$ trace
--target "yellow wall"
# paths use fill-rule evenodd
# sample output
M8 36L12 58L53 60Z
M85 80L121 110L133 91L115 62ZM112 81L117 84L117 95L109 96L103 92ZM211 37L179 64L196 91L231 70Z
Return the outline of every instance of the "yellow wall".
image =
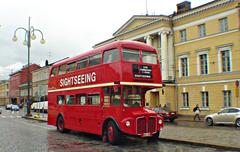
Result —
M155 95L152 95L151 91L147 92L146 97L146 101L150 103L150 107L158 105L155 101L159 100L162 105L170 103L171 110L176 110L178 114L189 115L193 115L192 109L197 104L202 105L201 92L204 88L209 94L209 105L208 109L204 109L201 114L204 115L216 112L223 107L223 89L231 90L232 96L232 106L236 106L240 107L240 102L237 106L235 92L236 91L235 80L240 80L240 9L236 7L238 6L239 0L238 1L232 2L214 7L181 18L177 18L197 10L198 8L174 16L168 21L160 21L150 25L137 29L138 26L147 23L146 20L136 20L124 29L123 30L125 33L114 35L115 40L121 40L130 39L134 37L143 37L154 31L156 32L150 36L153 36L152 44L156 49L160 50L160 39L157 32L161 29L167 28L173 30L174 42L174 57L175 65L174 65L176 77L173 83L166 83L164 90L164 96L162 93L162 89L158 89L159 99L156 99ZM218 64L219 63L218 48L223 46L229 46L231 50L231 58L232 66L231 64L232 71L225 73L219 73ZM208 54L208 60L209 74L205 75L198 75L197 70L197 54L203 50L207 50ZM185 77L178 77L179 73L178 68L178 61L180 55L187 55L189 59L189 76ZM227 17L228 23L228 32L220 32L219 19L223 18ZM185 89L189 94L189 108L183 108L182 93ZM199 36L198 25L205 24L206 32L206 36L200 39ZM187 42L180 42L180 30L186 29L187 33ZM202 8L208 7L210 5L214 5L222 1L217 1L202 6ZM202 20L202 23L198 22Z
M193 114L193 109L197 103L198 105L199 103L199 107L202 108L202 102L201 95L202 87L205 87L205 91L208 91L209 99L209 109L205 110L202 110L201 114L203 115L207 115L207 114L216 112L220 110L220 109L224 107L223 105L224 100L223 99L223 92L225 88L225 86L227 86L227 90L231 90L232 98L232 106L236 107L237 105L239 108L240 104L240 101L238 97L238 106L237 104L236 89L235 82L224 82L226 83L207 84L203 84L187 86L180 86L178 87L179 91L178 96L178 102L179 114L187 115L192 114ZM183 100L182 93L184 89L182 88L185 88L185 91L189 93L189 109L184 109L183 106Z
M203 38L199 38L198 31L198 25L191 26L186 28L187 34L187 41L182 43L180 41L179 30L174 31L175 41L175 53L176 73L177 77L176 80L178 85L177 92L177 105L179 110L178 113L185 115L193 115L192 109L197 103L201 107L202 104L201 93L203 86L209 94L209 109L202 111L201 115L206 115L210 113L216 112L223 108L223 91L227 85L227 90L231 90L232 96L232 106L240 106L240 104L237 105L237 99L235 95L236 88L235 84L235 80L239 80L240 76L240 42L239 15L237 11L235 13L230 15L226 16L228 21L228 31L221 33L219 27L219 18L218 18L205 22L206 30L206 36ZM230 10L234 10L237 3L233 3L219 8L206 11L194 16L184 18L174 23L174 27L186 24L220 13ZM232 71L225 73L219 73L218 64L219 60L218 53L218 49L223 46L229 46L231 50L231 58L232 66L231 64ZM207 50L208 54L208 58L209 74L205 75L198 75L197 70L197 53L202 50ZM178 68L178 64L179 56L184 54L188 55L189 63L189 76L185 77L178 77L179 73ZM184 90L189 93L189 108L183 108L183 96L182 94Z

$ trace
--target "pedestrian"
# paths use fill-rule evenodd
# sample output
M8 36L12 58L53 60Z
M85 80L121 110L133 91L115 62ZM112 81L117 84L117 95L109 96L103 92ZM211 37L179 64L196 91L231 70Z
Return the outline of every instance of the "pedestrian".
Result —
M195 112L194 118L194 122L197 116L198 120L202 120L200 118L200 109L198 105L198 103L193 109L194 114Z

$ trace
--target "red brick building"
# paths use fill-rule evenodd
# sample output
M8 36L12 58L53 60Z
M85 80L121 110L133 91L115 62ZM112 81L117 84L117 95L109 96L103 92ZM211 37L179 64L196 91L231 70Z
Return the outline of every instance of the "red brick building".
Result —
M10 74L9 88L9 92L10 102L13 103L20 103L24 102L27 98L27 66L24 66L21 70L16 72L12 74ZM32 97L32 71L33 71L40 68L40 66L36 64L31 64L29 68L30 72L30 78L29 76L30 84L30 97Z
M10 103L19 103L20 99L19 96L20 98L20 90L19 88L21 76L21 71L18 71L9 75L10 76L9 83L9 93Z

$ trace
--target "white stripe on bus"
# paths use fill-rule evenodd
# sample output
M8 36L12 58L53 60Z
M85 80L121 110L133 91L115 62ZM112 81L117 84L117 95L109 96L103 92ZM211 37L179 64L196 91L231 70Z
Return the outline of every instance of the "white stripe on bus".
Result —
M93 85L83 86L76 87L66 88L58 89L54 89L47 91L51 93L51 92L66 91L75 90L82 89L93 88L100 87L111 86L118 85L113 82L109 83L106 83ZM158 87L162 87L162 84L156 83L149 83L133 82L120 82L121 85L129 85L133 86L131 85L144 86L149 86Z

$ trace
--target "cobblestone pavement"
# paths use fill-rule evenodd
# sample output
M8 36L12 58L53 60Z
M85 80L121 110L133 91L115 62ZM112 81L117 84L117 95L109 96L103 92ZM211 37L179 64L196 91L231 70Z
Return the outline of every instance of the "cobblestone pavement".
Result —
M187 122L182 122L179 124L171 124L167 123L165 126L160 138L178 140L199 143L214 145L218 145L220 146L240 148L240 128L238 128L231 126L210 126L210 127L205 125L204 122L191 122L185 121Z
M56 128L52 126L49 126L45 123L41 123L37 121L23 119L18 116L24 113L20 112L14 113L4 110L2 115L0 115L0 152L43 152L47 151L52 152L72 152L76 151L91 152L106 152L110 151L123 152L163 152L210 152L225 151L223 150L206 147L196 146L192 146L188 144L183 144L172 142L167 142L159 140L158 142L149 142L145 140L133 138L127 138L124 143L118 146L113 146L107 143L103 143L100 137L98 136L75 132L73 132L66 134L62 134L56 131ZM167 125L165 129L171 132L171 128L173 133L177 131L173 128L176 126ZM162 135L166 134L168 132L164 131ZM184 128L181 129L185 130Z

